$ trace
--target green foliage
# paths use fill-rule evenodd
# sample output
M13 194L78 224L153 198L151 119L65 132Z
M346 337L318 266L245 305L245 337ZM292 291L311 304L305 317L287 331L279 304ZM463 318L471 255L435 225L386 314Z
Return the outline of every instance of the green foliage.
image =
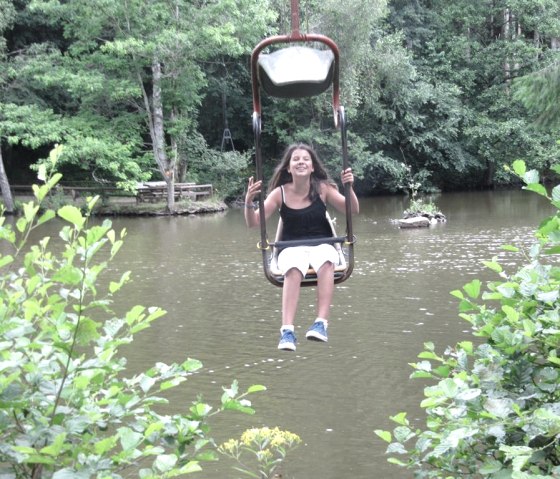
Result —
M27 144L35 150L33 158L41 156L39 147L51 141L68 145L60 164L66 179L87 180L94 171L97 177L128 187L147 178L159 180L174 172L176 181L205 175L206 159L197 163L190 155L191 138L202 134L210 150L219 150L224 123L222 94L227 95L227 114L238 151L250 152L253 141L250 125L251 83L247 58L252 48L265 36L290 30L290 6L287 0L251 0L208 2L175 1L172 8L165 0L119 2L42 0L18 1L0 0L0 104L21 107L32 105L34 117L23 122L35 129ZM405 160L415 172L428 171L431 186L445 190L485 187L517 181L499 166L521 158L543 174L559 154L550 137L557 139L557 51L554 46L560 30L560 5L557 0L483 2L468 0L413 2L406 0L301 0L301 32L322 33L335 40L340 49L341 97L349 123L349 151L359 179L355 188L361 193L399 191L400 163ZM272 164L288 141L305 140L318 144L323 157L334 160L331 94L327 93L299 101L263 97L263 159ZM216 188L228 196L242 189L234 174L234 184ZM9 141L2 130L4 141L23 143L12 126ZM533 127L533 117L547 123L547 129ZM155 119L162 120L161 128L154 128Z
M35 105L25 105L21 106L13 103L4 103L0 102L0 138L7 141L10 144L21 144L30 148L37 148L45 144L52 143L60 140L63 131L60 117L51 111L39 107Z
M100 285L101 276L124 243L125 231L116 232L108 219L93 227L87 223L97 198L88 199L85 213L70 205L40 213L42 203L62 175L46 176L46 166L39 168L39 177L45 184L33 187L35 200L23 205L23 212L12 227L0 216L0 239L3 243L0 258L0 475L7 479L122 478L136 472L140 478L169 478L201 470L200 462L216 458L207 420L211 415L228 410L250 414L254 412L246 396L265 389L259 385L242 392L236 381L223 391L219 405L213 406L199 398L184 413L161 413L169 390L185 382L191 373L201 368L201 362L191 358L172 364L157 362L148 370L131 376L127 374L125 358L119 355L119 348L132 342L135 334L147 328L165 313L161 308L136 305L122 316L115 315L111 308L115 295L130 281L130 271L105 286ZM31 246L28 239L30 232L56 217L63 223L57 241L47 236ZM53 161L61 154L59 149L50 156Z
M560 128L560 62L539 72L519 78L514 82L514 94L515 98L522 102L527 109L535 116L538 124L550 127L555 126Z
M450 294L459 299L460 317L470 323L477 341L462 341L439 355L432 342L425 343L425 350L420 353L412 377L430 381L421 404L427 415L425 429L412 427L404 412L391 418L397 425L392 432L377 429L376 434L389 444L390 462L414 470L417 478L461 477L465 478L520 479L557 477L560 473L560 399L558 386L560 379L560 359L557 354L560 347L560 267L556 259L560 251L560 184L549 193L539 182L537 170L527 170L524 161L515 161L512 170L525 184L525 189L547 197L556 210L555 214L542 221L536 233L537 242L525 254L528 262L512 274L508 274L495 258L484 263L501 278L484 285L476 279ZM520 248L505 245L504 250L520 254ZM560 164L553 168L560 175Z
M408 207L404 212L404 216L407 217L418 215L422 215L433 216L442 214L437 205L430 201L426 201L421 198L416 199L411 201Z
M248 175L247 171L250 160L249 152L227 151L220 151L208 147L204 139L199 135L193 134L186 143L187 158L190 158L187 179L202 184L212 184L216 196L221 199L231 199L243 193Z

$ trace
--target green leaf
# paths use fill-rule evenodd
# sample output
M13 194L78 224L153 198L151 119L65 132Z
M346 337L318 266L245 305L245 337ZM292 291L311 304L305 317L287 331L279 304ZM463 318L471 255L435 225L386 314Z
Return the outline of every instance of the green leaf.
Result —
M161 422L154 422L148 426L144 432L144 436L147 437L151 436L151 435L164 429L165 425Z
M450 367L445 365L441 365L433 369L433 373L434 373L441 377L448 377L451 371Z
M60 217L66 221L72 224L78 228L82 228L85 222L85 218L83 216L80 210L74 206L70 205L66 205L61 207L57 212Z
M459 389L456 383L453 379L449 378L448 378L441 381L440 381L439 385L443 394L447 397L450 398L454 398L457 394L459 391Z
M222 406L224 410L232 410L252 415L255 414L255 410L252 408L244 404L240 401L233 399L223 402Z
M195 472L199 472L203 470L201 466L199 465L198 461L189 461L188 463L180 468L178 472L181 474L190 474Z
M252 393L259 392L267 390L267 388L263 385L252 385L247 389L247 393Z
M502 310L506 315L508 319L509 320L514 323L517 323L519 320L519 312L510 306L506 305L504 305L503 307L502 305Z
M64 468L58 470L53 474L52 479L89 479L90 475L87 471L82 471L78 472L71 468Z
M23 204L23 208L24 216L27 222L31 223L35 217L39 209L39 206L32 202L31 202Z
M53 279L62 283L66 285L77 285L81 283L83 277L82 272L80 269L69 264L67 264L61 268L54 274Z
M535 322L527 319L524 319L523 322L522 322L525 334L530 337L534 336L534 335L536 331L536 327Z
M554 187L551 192L551 196L553 201L560 201L560 185L558 185Z
M98 440L95 442L94 449L96 454L101 455L105 454L115 447L117 442L117 438L115 436L111 436L104 439Z
M122 427L118 429L118 436L120 440L121 446L125 451L129 450L134 449L140 444L143 439L143 435L134 431L128 427Z
M47 174L46 165L42 164L40 164L38 168L38 170L37 177L40 181L45 182L47 178Z
M441 360L441 359L438 355L431 351L424 351L419 354L418 353L418 358L425 359L430 359Z
M110 281L109 288L110 293L113 294L119 290L120 290L123 285L130 280L130 271L128 271L123 274L118 282Z
M536 193L542 196L547 197L548 197L548 194L546 188L542 185L538 183L532 183L527 185L524 189L535 192Z
M481 466L478 472L481 474L485 474L486 475L495 473L501 470L503 466L501 462L494 459L487 459Z
M486 267L495 272L500 273L503 271L503 270L500 264L495 261L483 261L483 263Z
M66 437L66 433L62 433L57 435L51 445L44 447L40 450L41 454L44 454L52 456L56 456L60 454L64 445Z
M558 299L560 295L560 292L557 290L553 290L547 292L543 291L536 293L536 297L539 301L547 303L555 303Z
M523 176L527 170L527 166L526 168L525 163L523 160L515 160L512 164L513 170L517 176Z
M28 457L23 460L22 462L28 464L40 464L53 465L57 463L57 459L52 457L36 455L36 454Z
M36 225L40 225L47 222L56 216L55 212L52 210L48 210L44 212L38 220Z
M188 372L192 372L200 369L203 367L203 363L201 361L194 359L190 358L181 364L181 368L185 371Z
M49 187L46 185L42 185L40 186L36 185L32 185L32 188L34 195L38 202L42 202L45 198L49 192Z
M178 377L162 382L160 386L160 391L162 391L170 389L175 387L186 380L186 378L182 377Z
M464 299L464 295L463 294L460 290L454 290L450 292L451 295L459 299Z
M501 248L502 250L512 252L518 252L520 251L519 248L512 245L502 245Z
M463 342L459 342L457 346L468 354L472 354L473 352L473 343L470 341L461 341Z
M199 417L203 417L209 414L212 409L212 407L207 404L203 403L196 403L195 405L191 407L192 412L196 414Z
M525 175L526 171L526 165L524 161L522 160L515 160L512 165L514 171L519 177L523 177Z
M0 259L0 268L1 268L12 263L14 259L11 255L7 255L5 256L1 256Z
M153 464L155 468L161 473L167 472L171 470L176 464L178 459L176 455L172 454L168 454L164 455L159 455L156 459Z
M560 365L560 357L559 359L556 355L556 353L554 350L553 354L549 355L547 359L550 362L557 365Z
M481 281L477 279L474 279L474 280L464 286L463 288L468 295L472 298L475 299L479 297L480 293L481 285Z
M390 419L394 422L401 425L408 426L409 422L406 417L407 413L405 412L400 412L394 416L390 416Z
M388 431L378 429L373 432L383 440L388 443L390 443L392 440L392 436L390 432Z
M28 224L28 221L23 217L21 217L17 220L16 225L16 229L21 233L23 233L25 230Z
M528 185L534 184L538 184L539 182L539 175L538 171L533 169L526 172L523 176L523 178L524 182Z

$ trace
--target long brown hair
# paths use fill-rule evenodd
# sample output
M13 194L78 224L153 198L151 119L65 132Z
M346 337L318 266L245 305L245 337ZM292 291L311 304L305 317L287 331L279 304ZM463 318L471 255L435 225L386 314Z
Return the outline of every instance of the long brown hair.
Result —
M292 175L288 171L289 164L294 151L298 149L302 149L308 152L312 160L313 170L311 174L309 196L310 201L314 201L320 193L320 187L321 183L326 182L332 185L337 186L330 176L324 165L313 148L309 145L304 143L294 143L286 148L280 162L275 169L268 185L268 191L269 193L277 187L289 183L293 181Z

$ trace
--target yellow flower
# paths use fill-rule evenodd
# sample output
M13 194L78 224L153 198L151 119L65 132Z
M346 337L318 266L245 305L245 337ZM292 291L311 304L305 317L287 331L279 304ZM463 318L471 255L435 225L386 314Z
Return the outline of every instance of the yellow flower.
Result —
M246 429L242 434L239 440L231 439L219 446L218 451L236 459L239 463L246 462L241 460L241 456L248 454L256 460L258 469L263 477L270 478L274 470L286 457L288 450L300 444L301 440L299 436L288 431L283 431L276 427L272 429L268 427ZM252 475L248 471L247 475Z
M229 439L229 440L222 444L218 447L219 452L236 455L240 445L238 440L233 439Z

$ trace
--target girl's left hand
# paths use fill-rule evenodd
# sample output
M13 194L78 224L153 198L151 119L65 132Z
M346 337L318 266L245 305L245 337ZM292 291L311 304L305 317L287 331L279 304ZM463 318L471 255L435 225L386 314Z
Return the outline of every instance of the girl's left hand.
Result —
M347 169L342 171L341 174L341 179L343 184L348 184L353 185L354 181L354 177L351 168L347 168Z

